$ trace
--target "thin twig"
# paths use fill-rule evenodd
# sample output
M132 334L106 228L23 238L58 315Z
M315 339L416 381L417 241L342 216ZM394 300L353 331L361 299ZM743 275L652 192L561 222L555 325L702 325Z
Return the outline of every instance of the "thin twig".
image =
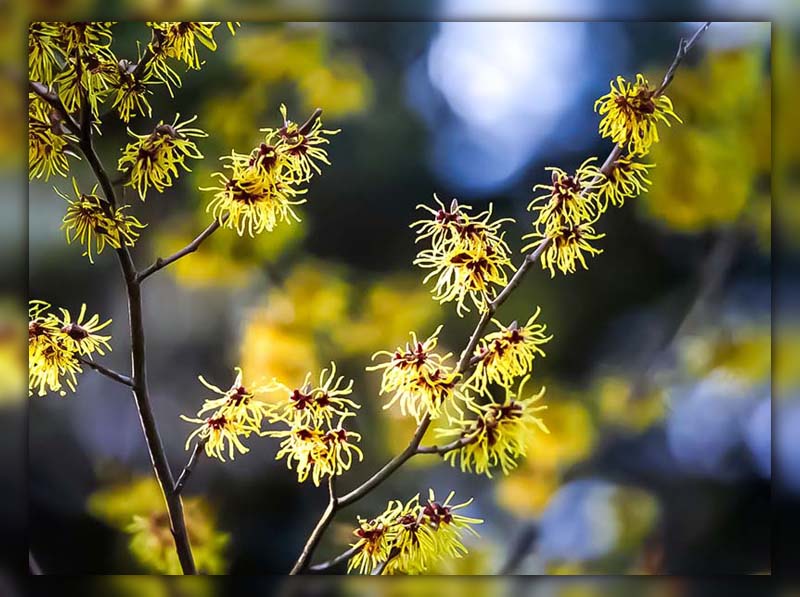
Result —
M145 279L154 273L183 257L196 251L203 242L220 227L219 221L215 219L208 227L186 246L170 256L164 258L158 257L155 262L137 274L136 279L139 284Z
M465 447L475 440L475 436L473 435L457 439L447 444L440 446L435 445L429 446L421 446L416 449L416 454L436 454L443 455L451 451Z
M128 376L121 374L94 361L81 357L79 361L101 374L119 383L133 388L133 380Z
M538 525L534 522L530 522L523 527L507 556L506 560L501 567L497 574L500 575L507 575L514 574L526 556L534 547L538 534Z
M59 112L63 120L68 131L74 134L80 134L80 126L66 109L58 94L43 84L35 81L28 81L29 90L33 92Z
M318 545L325 531L331 522L335 514L338 507L334 484L335 476L331 474L328 478L328 485L329 499L328 504L324 512L308 539L298 559L290 572L291 575L295 575L304 570L307 566L314 551Z
M662 94L671 82L674 77L675 72L687 54L694 45L711 24L711 22L705 22L692 36L687 42L684 38L679 39L679 44L677 52L673 61L667 70L661 84L657 89L655 93L656 97Z
M363 547L359 545L357 545L352 547L335 557L327 561L309 567L309 571L316 572L323 572L328 570L349 559L358 553Z
M189 477L192 473L198 461L199 457L203 452L206 441L207 440L203 439L196 443L191 453L188 461L178 478L175 484L173 492L176 495L180 495Z

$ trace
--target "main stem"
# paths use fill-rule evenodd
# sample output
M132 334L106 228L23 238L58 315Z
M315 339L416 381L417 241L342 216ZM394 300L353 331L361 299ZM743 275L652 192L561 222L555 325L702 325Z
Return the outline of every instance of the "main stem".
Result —
M197 574L184 517L181 498L173 491L175 483L158 429L150 401L147 381L145 336L142 307L141 290L134 264L128 248L124 246L116 250L123 274L127 296L131 342L132 378L132 389L155 475L163 494L169 516L170 526L180 564L184 574ZM93 146L91 130L91 118L89 114L82 122L80 146L102 188L107 201L112 206L117 205L113 186Z

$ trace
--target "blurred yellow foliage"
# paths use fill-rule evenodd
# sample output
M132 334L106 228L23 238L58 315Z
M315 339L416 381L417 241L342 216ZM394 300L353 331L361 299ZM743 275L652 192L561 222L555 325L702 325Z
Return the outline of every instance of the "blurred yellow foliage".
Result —
M148 571L165 574L180 574L181 570L170 529L169 522L160 488L153 477L141 477L131 481L99 490L90 496L87 505L91 514L119 530L130 534L130 550L135 559ZM200 497L183 498L185 519L196 565L202 573L217 574L224 572L226 565L224 552L229 540L229 535L216 529L215 517L207 503Z
M706 376L715 370L722 369L743 382L754 384L768 381L771 370L771 329L766 325L750 325L709 329L700 334L686 337L680 344L681 360L686 371L697 378Z
M637 431L642 431L662 419L666 412L666 403L662 391L649 391L641 396L632 396L632 381L618 376L607 376L595 379L593 391L601 420L614 425Z
M19 404L25 396L23 383L28 367L27 352L24 351L24 342L22 334L24 315L17 306L10 302L0 302L0 406Z
M91 585L98 589L96 594L120 597L210 597L217 594L215 587L215 582L208 578L190 576L171 578L163 578L155 576L135 575L115 575L117 576L96 577Z
M520 517L540 515L560 484L561 474L567 467L588 455L593 446L596 432L591 416L585 406L579 400L564 397L553 384L546 384L550 398L546 415L550 434L536 434L531 437L528 449L528 457L520 462L520 466L508 476L499 478L497 486L497 499L502 506Z
M282 91L285 85L294 85L299 99L294 111L309 112L323 106L327 118L340 118L363 111L371 102L371 82L356 55L331 49L326 30L311 23L253 27L240 33L232 41L232 61L236 71L241 73L244 80L237 84L234 92L211 96L204 110L209 129L215 131L219 142L226 146L246 146L254 143L253 131L264 125L259 121L277 99L271 99L273 89Z
M734 222L749 208L769 212L768 183L771 161L771 142L770 81L767 69L767 57L762 48L745 48L708 53L697 67L683 69L670 88L670 96L687 126L664 129L662 141L652 149L652 160L658 166L651 172L652 189L643 196L644 205L650 215L679 231L696 232L711 227ZM769 221L754 212L745 216L760 223L762 235L769 235L763 228Z

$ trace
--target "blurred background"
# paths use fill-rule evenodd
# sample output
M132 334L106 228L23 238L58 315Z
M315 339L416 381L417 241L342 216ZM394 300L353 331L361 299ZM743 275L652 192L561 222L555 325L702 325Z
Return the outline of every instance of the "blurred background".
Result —
M426 336L443 322L442 346L459 352L475 322L433 302L412 262L414 206L436 193L517 219L507 235L514 250L531 223L525 210L534 184L546 182L545 165L572 169L592 154L604 159L611 146L599 138L592 105L616 75L662 77L681 37L692 33L697 23L244 23L234 38L218 30L220 46L200 72L187 72L174 100L160 93L153 102L155 119L136 118L130 128L144 133L160 118L198 114L197 124L210 134L198 144L206 158L169 191L142 204L131 193L132 210L149 225L135 252L140 266L187 243L209 221L199 186L207 186L218 156L259 142L258 127L279 125L278 105L284 101L297 121L322 106L327 127L343 129L330 146L331 167L313 182L299 223L252 240L219 231L191 256L149 280L144 288L151 390L163 438L174 470L187 460L182 444L192 428L177 416L194 413L206 394L196 375L227 388L240 364L249 378L276 376L292 385L333 360L354 380L365 459L338 483L342 490L356 486L407 444L415 424L382 407L378 375L363 370L373 352L403 343L411 329ZM468 555L435 571L446 574L541 573L764 573L770 571L771 427L771 67L797 71L794 49L762 23L715 23L679 71L668 93L686 124L665 130L653 153L652 190L601 219L603 253L574 276L554 278L535 270L502 309L502 320L526 319L538 304L553 339L531 382L547 386L545 420L552 434L533 437L529 457L510 476L491 479L461 473L432 456L419 456L365 499L340 513L317 554L320 560L340 553L349 541L356 515L373 516L392 498L406 499L429 488L476 499L469 512L486 520ZM130 393L100 376L85 372L76 395L30 399L28 428L30 547L47 573L157 572L149 558L129 547L132 516L156 517L163 511ZM251 452L231 462L201 461L185 494L199 540L195 545L211 572L239 574L285 573L326 504L325 490L302 484L274 458L276 443L266 438L249 440ZM29 185L29 296L113 317L114 352L102 362L122 372L128 369L125 302L115 259L106 253L91 267L76 246L66 246L59 227L64 207L51 188L69 189L64 179ZM776 366L774 380L785 409L775 424L790 430L800 416L796 371ZM800 491L797 435L777 432L781 467L790 491ZM148 34L142 23L116 26L116 54L131 55ZM109 121L98 148L112 168L125 141L124 127ZM798 322L783 321L786 354L794 356L800 346ZM798 135L780 151L796 160ZM796 202L777 226L797 222ZM83 163L74 170L84 187L91 182Z

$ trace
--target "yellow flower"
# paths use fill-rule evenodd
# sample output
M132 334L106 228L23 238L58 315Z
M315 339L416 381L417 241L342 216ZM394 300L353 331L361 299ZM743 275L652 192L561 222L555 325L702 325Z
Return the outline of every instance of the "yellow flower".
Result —
M545 233L565 225L575 225L591 219L595 214L597 193L604 176L593 162L597 158L591 157L584 161L572 176L556 166L546 168L551 174L551 185L538 184L534 186L534 192L539 189L546 190L545 194L536 197L529 203L527 210L538 214L534 225L536 232Z
M192 418L181 414L181 419L187 422L198 424L198 428L188 436L185 446L186 450L190 449L192 442L195 438L204 443L204 449L207 456L225 461L224 454L226 447L229 458L234 459L237 451L243 455L250 450L239 439L240 435L249 436L252 431L258 432L260 431L244 420L221 414L216 414L206 418Z
M102 47L92 50L84 50L67 56L65 67L53 82L58 88L58 93L67 111L74 112L79 109L83 101L88 100L93 115L98 116L99 112L99 106L113 86L118 76L119 66L117 59L109 48Z
M63 58L60 45L59 32L59 23L37 21L30 24L28 31L28 50L29 80L48 84L52 83L53 77L60 67L60 62Z
M459 248L471 249L481 246L493 246L496 251L508 253L507 246L502 240L500 229L504 223L514 222L513 218L507 218L491 221L493 207L490 202L488 209L475 216L468 214L472 209L471 205L459 204L457 200L453 199L448 210L434 193L434 199L439 207L435 209L422 204L418 205L416 209L423 209L429 212L434 218L415 221L409 227L417 229L416 243L429 238L434 251L443 252Z
M219 187L201 187L200 191L214 191L214 195L206 209L225 227L235 230L242 237L246 232L251 236L266 231L272 231L279 222L301 221L292 207L306 202L305 198L295 199L305 193L306 189L298 190L291 186L286 177L286 163L284 159L278 159L269 169L256 164L248 165L248 156L232 152L230 156L224 156L220 159L228 161L223 167L230 171L229 176L222 172L216 172L211 175L219 179Z
M211 51L216 51L217 45L213 37L214 29L221 24L217 22L147 22L158 36L158 50L165 56L182 61L191 69L198 70L202 64L200 60L197 48L197 41Z
M470 438L469 443L463 447L446 453L444 457L454 467L459 460L461 470L486 475L491 478L492 474L491 469L499 466L505 475L517 465L517 460L526 455L530 437L535 429L550 433L542 420L533 414L547 408L547 406L533 406L544 394L545 388L535 395L522 399L524 387L530 376L526 376L521 382L516 393L506 387L506 396L502 403L493 401L485 404L468 406L478 418L468 420L463 419L450 429L437 429L436 434L446 439Z
M484 393L489 383L496 383L508 388L516 378L530 372L536 355L546 356L544 351L539 347L553 338L545 335L546 325L535 323L541 311L539 307L522 328L515 322L508 326L504 326L497 320L492 320L500 330L486 335L476 347L475 357L479 358L470 383L479 393Z
M316 114L312 115L311 120L303 125L299 125L288 119L286 106L281 103L280 110L284 123L280 129L264 128L259 130L266 133L264 144L274 148L275 154L286 156L293 180L300 183L309 181L314 174L322 174L318 163L330 165L324 145L329 144L329 139L325 137L338 134L340 130L326 130L322 128L322 119Z
M438 342L438 334L443 326L439 327L424 343L417 340L416 334L411 333L411 343L397 348L395 352L381 351L374 354L372 358L380 356L389 356L389 361L367 368L368 371L383 369L383 373L380 394L394 393L391 399L383 408L388 409L398 402L402 415L410 414L419 422L424 416L429 415L434 419L449 411L450 406L461 412L455 400L464 400L464 396L455 388L461 376L445 363L453 354L440 355L434 351Z
M90 50L106 49L111 45L112 39L111 27L116 23L113 22L58 22L60 41L66 54L71 55L81 51Z
M147 97L151 92L148 87L159 82L153 75L153 69L147 68L142 72L136 72L137 63L133 63L127 60L121 60L116 71L116 76L111 86L114 91L114 100L111 109L116 109L121 120L127 123L135 114L152 116L152 109Z
M352 395L353 379L344 385L344 376L337 377L335 363L331 361L331 368L322 370L318 387L312 387L310 383L310 373L307 374L301 387L292 389L280 383L276 384L288 394L288 401L279 406L280 412L276 418L292 424L315 424L322 421L330 426L334 417L347 415L351 408L360 409L359 405L344 396Z
M417 495L405 504L397 500L390 501L385 511L374 519L368 520L358 517L359 527L353 532L357 539L351 546L357 550L348 563L348 570L357 569L363 574L373 571L377 566L389 560L382 573L387 574L401 573L418 574L427 571L433 564L447 557L462 557L467 551L462 542L463 531L478 536L471 526L484 521L462 515L456 512L469 505L472 500L456 505L450 504L455 492L450 493L445 501L437 501L434 492L430 489L428 502L421 504Z
M417 242L430 238L431 248L420 251L414 263L425 269L433 270L424 278L424 283L436 277L436 283L432 291L434 299L442 303L456 300L459 317L465 311L470 311L463 303L468 295L479 310L484 310L491 294L493 284L505 285L507 281L506 269L511 267L510 251L500 231L501 224L514 220L504 219L491 222L492 207L474 217L469 215L472 206L460 205L454 199L448 211L435 195L439 210L422 205L418 206L431 213L434 219L416 221L410 226L417 229Z
M38 396L44 396L50 391L65 395L64 385L74 393L77 383L76 375L82 372L79 359L81 355L88 356L95 352L104 354L103 349L110 350L109 336L102 336L96 333L109 325L111 320L101 323L97 314L85 321L86 305L82 305L78 318L74 322L68 310L61 308L62 317L50 312L51 305L43 301L31 300L29 304L29 330L28 345L29 367L29 396L36 390Z
M584 253L593 256L599 254L603 251L592 246L590 242L603 238L606 234L596 234L593 226L593 222L570 226L564 226L546 235L535 233L525 235L523 239L532 238L537 239L522 248L523 252L538 246L546 238L550 239L548 244L541 256L542 268L550 270L551 277L555 277L555 267L565 274L575 272L577 263L581 264L584 269L588 269L585 259Z
M112 350L109 344L110 336L103 336L96 334L113 322L110 318L101 324L99 315L95 314L88 319L84 319L86 314L86 304L82 304L78 317L73 321L68 310L60 308L62 314L60 331L64 344L72 348L78 355L90 356L95 352L104 356L103 349Z
M281 104L281 113L285 124L279 129L260 129L266 133L264 142L247 154L234 152L219 159L229 162L223 167L231 173L217 172L212 175L219 180L219 186L199 189L203 191L214 191L214 197L206 208L222 225L235 230L241 236L246 232L251 236L266 231L272 231L279 222L301 221L292 207L306 202L304 198L298 198L306 193L307 189L297 187L302 184L308 182L314 173L320 173L319 163L329 164L324 146L330 142L324 135L333 135L340 131L323 130L319 112L315 112L305 124L298 125L288 120L285 106Z
M74 137L65 133L61 126L59 116L53 111L37 95L29 95L28 137L29 149L29 179L42 178L47 181L52 175L66 176L69 170L68 155L78 157L75 153L70 150L69 141L77 141Z
M421 251L414 261L414 265L433 270L423 279L423 284L435 277L436 282L432 291L433 299L441 303L456 301L456 313L461 316L470 309L464 303L468 296L480 312L484 311L495 292L494 285L504 286L508 283L507 271L512 265L505 245L499 252L494 245L479 245L471 248L457 247L446 252L440 252L433 249Z
M203 159L192 138L203 138L209 135L200 129L186 126L196 120L196 116L179 123L180 114L177 114L172 124L166 124L161 120L151 134L137 135L128 128L128 133L137 140L128 144L118 162L118 169L127 175L127 186L135 187L143 201L148 188L152 187L159 193L173 184L179 173L178 166L189 172L190 168L185 163L186 158Z
M143 229L146 225L141 224L138 219L125 213L128 206L113 208L96 194L98 185L95 185L89 194L81 194L76 181L73 177L73 188L77 199L73 200L55 188L56 193L69 203L61 227L65 231L67 243L70 244L76 240L86 247L84 254L93 264L92 249L93 244L97 254L101 254L107 244L116 249L125 246L133 247L139 236L139 229Z
M387 559L391 550L393 537L392 528L398 517L398 513L402 507L401 502L395 500L390 502L386 510L375 518L367 520L359 516L358 520L359 526L352 532L358 539L349 545L358 550L350 559L347 570L357 569L362 574L370 574L379 564Z
M643 74L637 74L635 83L628 82L621 76L617 77L616 84L612 81L610 85L610 92L595 101L594 109L603 117L599 126L599 132L604 137L610 137L614 143L626 148L631 155L646 155L652 144L659 141L657 126L659 121L671 126L669 116L682 123L680 118L675 114L671 100L666 95L656 95L656 88L651 88Z
M285 457L289 469L295 468L299 482L304 482L310 475L314 484L318 486L323 478L340 475L351 467L354 455L363 461L363 452L353 443L361 440L361 435L352 431L345 430L342 424L346 418L355 415L351 411L340 417L337 425L328 424L324 425L320 420L310 424L291 422L289 429L278 431L267 431L265 435L282 439L276 459Z
M610 203L615 206L622 207L626 198L633 198L645 191L653 183L647 178L649 169L653 168L655 164L647 164L636 162L630 157L620 157L613 163L612 167L602 182L600 193L604 200L603 209Z
M274 385L244 387L243 382L243 373L240 367L235 368L237 375L229 390L225 391L207 381L201 376L197 377L205 387L221 396L220 398L206 399L196 416L201 417L206 413L214 412L213 418L224 416L228 419L243 423L242 432L245 436L249 436L252 431L258 432L261 428L263 419L272 413L272 406L264 401L257 399L257 395L275 390Z

